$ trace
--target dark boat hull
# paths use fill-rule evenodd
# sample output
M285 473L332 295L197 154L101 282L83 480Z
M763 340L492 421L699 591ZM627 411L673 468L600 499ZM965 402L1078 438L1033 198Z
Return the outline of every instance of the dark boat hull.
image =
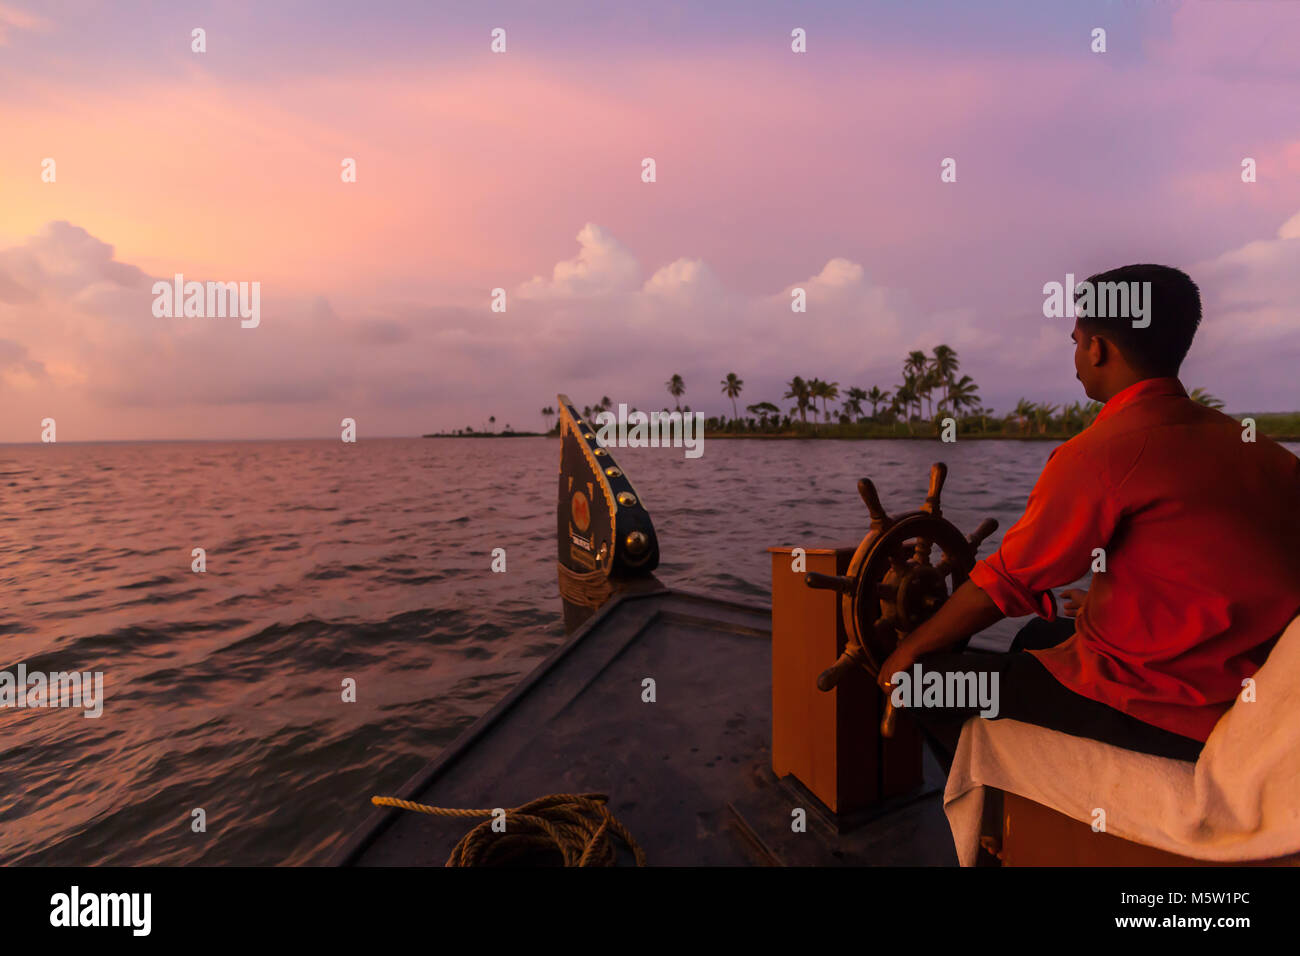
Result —
M798 789L776 781L770 770L770 610L667 590L616 597L423 772L411 780L396 796L439 807L510 808L550 793L608 793L610 809L638 840L652 865L893 864L951 864L956 860L934 782L922 797L890 807L850 833L841 834ZM335 864L369 866L442 865L473 821L439 819L400 810L374 810L369 824L336 855ZM792 810L808 810L808 833L791 831ZM654 702L646 702L646 679L654 680Z

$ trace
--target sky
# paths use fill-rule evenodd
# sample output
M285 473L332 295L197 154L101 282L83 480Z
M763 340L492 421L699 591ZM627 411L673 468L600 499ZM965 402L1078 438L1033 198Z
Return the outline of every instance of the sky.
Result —
M681 373L692 409L731 414L720 380L733 371L745 381L740 405L780 399L793 375L892 390L907 351L951 345L992 409L1006 413L1020 397L1063 404L1084 398L1073 372L1069 320L1044 318L1042 285L1136 261L1180 266L1201 286L1206 316L1182 375L1240 412L1300 410L1300 1L1254 0L1043 2L503 2L0 2L0 442L35 442L53 417L59 441L338 437L342 418L355 419L359 439L497 424L536 430L560 391L582 406L603 397L647 409L673 403L664 382ZM258 282L261 320L154 315L154 282L180 274L190 281ZM792 289L806 289L807 312L791 312ZM943 159L956 160L956 182L941 182ZM1096 27L1106 29L1106 53L1091 51ZM1242 182L1242 159L1255 160L1256 182ZM794 29L806 31L806 53L791 50ZM642 181L643 159L655 160L655 182ZM492 311L493 289L505 290L505 312ZM495 28L505 30L505 53L491 50ZM344 182L343 160L355 160L356 182ZM193 51L193 29L204 30L205 52Z

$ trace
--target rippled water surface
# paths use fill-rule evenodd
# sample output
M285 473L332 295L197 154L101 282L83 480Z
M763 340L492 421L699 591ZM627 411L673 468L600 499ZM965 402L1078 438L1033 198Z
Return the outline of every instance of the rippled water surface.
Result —
M558 442L541 439L411 440L0 446L0 669L103 671L106 697L102 718L86 719L78 709L0 709L0 862L56 864L216 863L291 864L320 862L364 819L370 794L392 791L433 757L563 639L555 577L554 512ZM1045 442L819 442L714 440L695 461L667 448L617 452L655 521L663 558L658 576L670 585L759 604L768 603L770 545L856 543L867 524L854 484L864 474L875 479L888 510L919 508L930 462L941 456L950 466L944 513L967 532L987 515L1010 527L1053 445ZM507 573L491 573L491 551L506 548ZM191 572L192 548L206 548L207 572ZM357 703L341 702L343 679L357 681ZM193 809L206 811L207 833L191 832Z

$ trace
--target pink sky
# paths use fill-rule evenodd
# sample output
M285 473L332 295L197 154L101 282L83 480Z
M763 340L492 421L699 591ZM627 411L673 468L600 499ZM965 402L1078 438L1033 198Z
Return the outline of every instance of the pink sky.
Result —
M1004 412L1019 398L1076 400L1067 328L1042 318L1042 283L1137 260L1186 268L1202 286L1207 317L1183 376L1243 411L1300 408L1294 381L1300 278L1300 3L1164 4L1140 17L1107 2L1012 29L1014 10L993 8L970 34L932 36L895 10L875 24L765 5L731 30L675 4L670 38L638 39L633 8L562 38L527 5L506 18L508 53L488 52L490 22L417 23L357 42L358 26L326 14L294 45L292 24L259 23L254 13L153 16L89 3L25 5L0 0L0 441L38 441L41 418L56 417L60 440L336 436L340 418L356 418L362 438L479 424L489 415L526 429L561 390L582 404L604 395L644 407L669 401L662 382L681 372L693 408L730 411L717 380L733 370L747 382L741 402L778 401L792 374L891 389L906 351L950 343L992 407ZM262 320L255 330L228 319L155 319L150 285L179 271L189 279L261 282ZM807 20L809 53L791 54L788 30ZM1108 53L1088 52L1090 27L1108 25ZM210 52L190 53L189 29L204 23ZM808 314L789 312L791 287L809 289ZM957 158L958 183L940 183L939 161ZM507 289L507 313L490 312L490 290ZM342 158L357 159L358 182L340 182ZM1259 182L1241 183L1240 161L1257 160ZM656 159L658 182L640 181L641 158ZM41 182L43 158L56 160L57 182Z

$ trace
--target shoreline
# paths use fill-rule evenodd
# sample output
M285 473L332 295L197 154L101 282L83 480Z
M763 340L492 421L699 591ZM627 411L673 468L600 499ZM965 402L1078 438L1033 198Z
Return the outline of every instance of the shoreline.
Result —
M707 440L729 440L858 441L872 440L895 441L928 441L941 442L939 436L931 434L811 434L787 433L735 433L722 431L707 434ZM1023 435L1012 435L993 432L958 434L956 441L966 440L1031 442L1042 441L1066 442L1082 432ZM481 433L459 434L437 433L423 434L420 438L447 439L542 438L559 438L558 433L514 432L510 433ZM1271 435L1260 432L1259 436L1281 443L1300 443L1300 434Z
M542 437L558 437L558 433L514 432L491 433L483 432L475 432L462 434L448 433L435 433L421 434L419 438L519 438Z

